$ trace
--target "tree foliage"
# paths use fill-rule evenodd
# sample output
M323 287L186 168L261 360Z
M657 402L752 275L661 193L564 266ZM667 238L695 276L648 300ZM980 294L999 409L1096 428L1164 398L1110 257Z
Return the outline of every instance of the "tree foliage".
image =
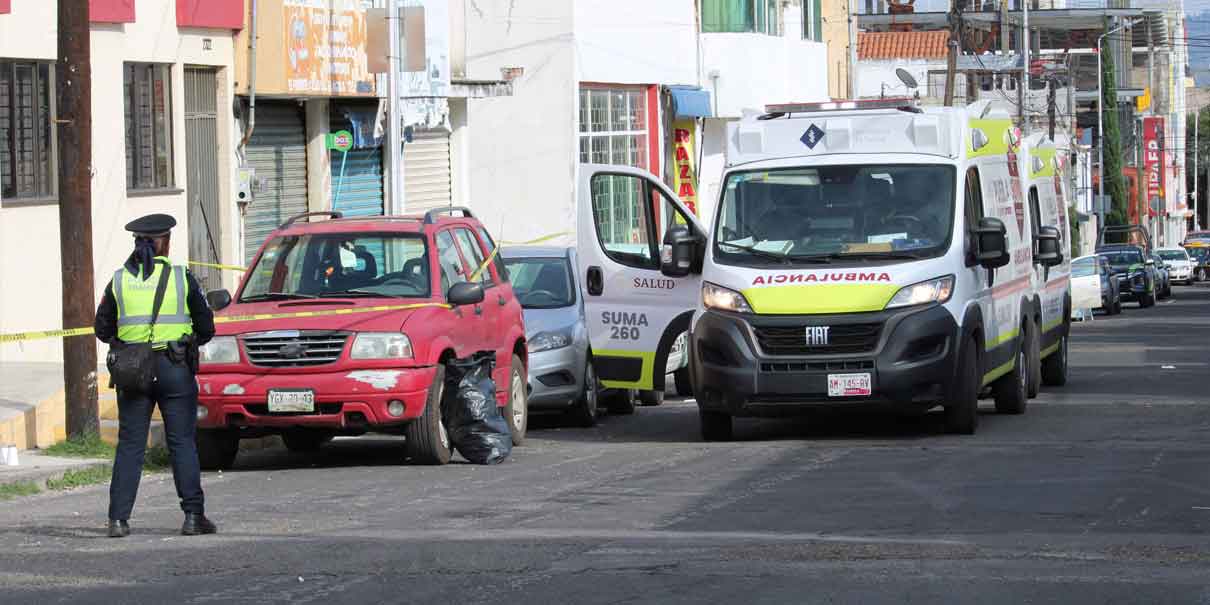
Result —
M1126 180L1122 172L1122 144L1117 97L1115 64L1109 45L1104 45L1101 50L1102 56L1102 84L1103 124L1104 128L1102 144L1103 148L1103 166L1104 190L1111 200L1111 206L1106 215L1106 225L1125 225L1128 220L1127 206L1129 202L1126 185Z

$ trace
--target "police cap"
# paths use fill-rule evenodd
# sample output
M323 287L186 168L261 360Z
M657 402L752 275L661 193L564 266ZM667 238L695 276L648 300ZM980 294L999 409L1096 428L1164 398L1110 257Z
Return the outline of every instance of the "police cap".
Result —
M159 237L168 235L171 229L176 226L177 222L172 216L166 214L159 213L155 214L150 214L136 219L126 224L125 229L133 233L138 237Z

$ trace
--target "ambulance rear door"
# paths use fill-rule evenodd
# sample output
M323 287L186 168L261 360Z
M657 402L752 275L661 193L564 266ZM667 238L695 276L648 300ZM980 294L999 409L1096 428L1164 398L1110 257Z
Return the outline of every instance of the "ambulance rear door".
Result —
M646 171L624 166L581 164L578 184L577 227L580 278L584 286L587 321L595 370L605 387L661 391L664 386L667 359L677 337L688 330L692 315L700 298L700 273L707 237L702 225L663 183ZM692 261L679 269L670 265L674 242L682 252L691 240Z

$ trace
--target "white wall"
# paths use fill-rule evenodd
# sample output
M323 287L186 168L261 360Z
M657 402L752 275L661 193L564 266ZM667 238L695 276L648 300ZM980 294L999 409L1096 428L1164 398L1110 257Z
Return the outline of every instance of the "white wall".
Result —
M498 239L523 240L574 228L574 179L579 158L575 138L577 85L573 36L574 6L566 0L535 0L524 2L508 0L477 0L466 7L467 78L475 79L500 79L502 67L523 67L525 73L513 83L513 96L468 100L466 171L470 178L466 201Z
M928 96L928 74L929 70L944 69L944 62L925 60L913 60L897 59L895 60L863 60L858 62L856 86L858 98L877 98L884 92L884 84L886 96L907 96L912 94L900 81L896 73L896 68L902 68L909 72L917 81L921 96Z
M694 4L694 0L576 0L575 5L575 46L578 65L577 76L579 81L628 84L698 85Z
M92 179L94 288L77 294L98 302L111 275L130 253L132 239L122 226L137 216L158 212L172 214L177 220L171 257L179 263L188 259L188 227L186 203L186 158L183 71L185 65L230 67L234 50L230 30L177 30L175 4L158 0L137 0L137 23L92 26L91 30L93 173ZM22 288L0 288L0 332L56 329L62 326L57 204L29 207L4 207L0 201L0 283L11 284L20 281ZM172 123L175 191L149 196L128 196L125 183L123 67L124 61L172 63ZM0 16L0 57L54 58L56 53L56 18L54 2L15 2L13 14ZM18 344L0 344L0 361L57 361L62 357L60 340L41 340ZM219 119L220 159L230 157L230 127L226 120ZM230 200L231 167L220 161L220 200ZM230 100L230 70L220 70L218 96ZM223 116L230 104L226 99L218 104L219 116ZM203 39L211 39L211 50L203 50ZM223 236L228 246L234 245L227 233Z

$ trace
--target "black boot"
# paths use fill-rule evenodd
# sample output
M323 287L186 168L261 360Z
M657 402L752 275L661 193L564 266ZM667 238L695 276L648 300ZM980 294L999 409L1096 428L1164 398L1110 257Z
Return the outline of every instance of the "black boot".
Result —
M187 536L209 534L213 534L217 532L217 527L202 513L185 513L185 519L181 530L181 534Z
M107 527L108 538L121 538L129 536L130 530L127 521L123 520L109 520Z

